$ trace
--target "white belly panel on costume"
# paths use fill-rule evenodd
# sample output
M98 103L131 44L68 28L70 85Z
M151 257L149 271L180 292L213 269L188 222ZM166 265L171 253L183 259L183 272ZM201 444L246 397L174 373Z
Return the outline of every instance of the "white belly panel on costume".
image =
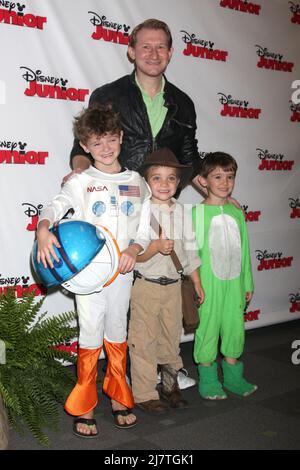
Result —
M213 217L210 224L208 237L209 243L209 248L211 260L211 268L213 273L218 279L225 280L233 279L241 275L241 241L239 228L237 223L234 218L226 214L222 214Z

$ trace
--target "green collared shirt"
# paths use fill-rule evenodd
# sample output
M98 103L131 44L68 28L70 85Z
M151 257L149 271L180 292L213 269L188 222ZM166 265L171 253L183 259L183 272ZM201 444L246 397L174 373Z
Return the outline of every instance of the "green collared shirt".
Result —
M148 95L145 90L142 89L135 74L135 80L142 93L143 100L146 106L147 112L149 119L153 137L155 138L159 132L162 127L164 121L168 110L164 105L164 92L165 80L162 76L162 85L161 89L153 98Z

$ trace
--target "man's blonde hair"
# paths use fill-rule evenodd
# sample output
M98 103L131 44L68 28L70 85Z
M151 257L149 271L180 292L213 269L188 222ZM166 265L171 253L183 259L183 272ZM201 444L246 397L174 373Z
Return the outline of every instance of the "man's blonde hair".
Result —
M130 35L129 42L129 46L134 48L136 44L137 40L137 35L140 30L145 29L163 30L165 33L167 37L168 48L171 49L173 40L172 41L172 36L169 28L167 24L164 22L160 20L154 19L148 19L143 22L139 24L135 27Z

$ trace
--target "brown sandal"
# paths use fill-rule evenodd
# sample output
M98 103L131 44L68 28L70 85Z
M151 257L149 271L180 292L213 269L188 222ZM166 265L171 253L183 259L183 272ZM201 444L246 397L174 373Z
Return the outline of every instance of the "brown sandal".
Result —
M97 428L97 423L95 419L79 418L75 418L73 424L73 432L76 436L84 438L95 438L97 437L99 433L97 429L97 431L94 435L94 433L86 434L79 431L78 432L77 425L78 424L84 424L88 426L93 426L94 424Z
M114 419L114 425L118 428L122 429L123 428L130 428L136 425L137 423L137 419L135 416L136 420L134 422L129 424L129 423L120 424L118 418L119 416L123 416L125 417L129 415L129 414L133 414L131 410L127 409L123 410L112 410L112 412Z

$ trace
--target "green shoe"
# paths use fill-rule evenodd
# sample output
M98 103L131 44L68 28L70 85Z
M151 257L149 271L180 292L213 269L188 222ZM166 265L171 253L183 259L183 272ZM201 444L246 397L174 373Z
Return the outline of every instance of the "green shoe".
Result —
M223 385L226 389L235 394L245 397L253 393L258 389L257 385L251 384L244 379L243 374L243 363L238 361L235 365L227 363L225 360L222 360L222 365L224 381Z
M201 397L208 400L222 400L227 398L227 396L223 389L221 384L218 379L217 370L217 363L215 362L210 366L198 365L199 381L198 389Z

